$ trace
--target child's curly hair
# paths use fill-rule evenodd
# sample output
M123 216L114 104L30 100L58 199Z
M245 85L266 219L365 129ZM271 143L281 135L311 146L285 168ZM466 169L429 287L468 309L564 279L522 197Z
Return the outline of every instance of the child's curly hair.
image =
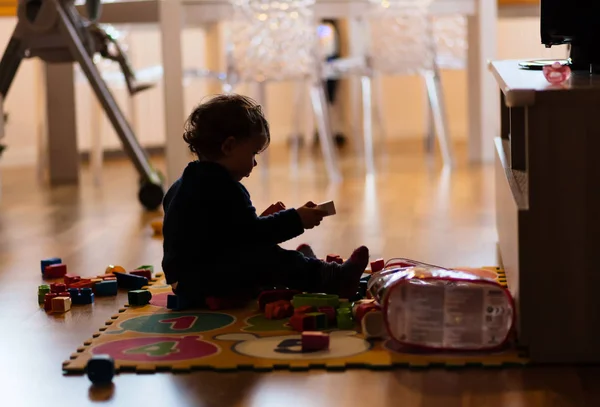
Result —
M269 125L258 103L249 97L236 94L222 94L214 97L196 107L187 120L185 126L183 138L188 144L190 150L202 159L215 159L220 157L223 142L229 137L240 139L248 138L264 132L267 139L263 151L267 148L270 142L270 136Z

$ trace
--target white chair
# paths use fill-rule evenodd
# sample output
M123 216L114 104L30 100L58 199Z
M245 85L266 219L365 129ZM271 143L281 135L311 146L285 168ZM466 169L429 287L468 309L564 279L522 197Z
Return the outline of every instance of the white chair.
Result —
M364 152L367 172L374 172L372 100L372 79L384 75L389 76L418 74L424 79L432 125L438 138L443 160L445 166L453 166L454 158L447 128L447 123L439 72L438 57L434 27L434 22L429 13L430 0L370 0L369 12L362 21L366 40L364 52L362 56L334 61L327 66L327 73L332 76L361 75ZM380 128L384 129L381 101L375 105Z
M211 76L222 81L223 92L232 92L239 84L255 84L258 89L257 101L267 110L266 85L271 82L289 81L308 83L309 92L318 130L321 148L327 173L330 180L335 182L341 180L341 175L337 161L337 155L332 141L331 128L324 89L321 79L322 60L317 37L317 23L314 12L315 0L281 0L277 1L257 0L232 0L233 15L226 25L226 69L222 74L203 70L198 73L199 77ZM268 155L265 151L265 161L268 161ZM262 166L266 171L267 165Z

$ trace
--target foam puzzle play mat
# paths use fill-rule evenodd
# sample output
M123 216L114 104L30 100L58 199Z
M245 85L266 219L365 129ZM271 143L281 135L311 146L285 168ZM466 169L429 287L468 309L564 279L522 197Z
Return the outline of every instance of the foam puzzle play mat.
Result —
M111 355L117 372L186 372L194 370L209 370L224 371L243 370L266 371L277 369L301 370L320 369L330 370L446 367L450 368L471 367L504 367L525 365L529 362L514 349L508 347L490 352L434 352L407 348L388 338L368 338L358 321L340 319L340 315L346 315L342 308L352 309L355 304L330 303L330 298L323 297L319 311L303 305L308 298L296 297L292 308L267 306L255 300L235 309L187 309L179 310L170 303L174 296L171 287L166 285L161 274L156 272L147 286L149 302L144 305L127 305L112 317L63 364L65 374L83 374L90 359L97 355ZM505 277L501 269L488 266L487 270L497 273L500 284L505 284ZM312 336L309 342L304 342L302 330ZM327 312L331 308L337 308L337 324L335 315ZM298 311L304 308L306 308L300 318ZM327 346L318 346L325 340Z

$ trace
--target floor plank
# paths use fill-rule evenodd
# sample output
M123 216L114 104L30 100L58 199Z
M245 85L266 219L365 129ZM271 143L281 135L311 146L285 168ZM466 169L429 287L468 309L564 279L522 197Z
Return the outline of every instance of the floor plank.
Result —
M39 259L60 255L73 273L89 276L102 273L110 262L130 267L150 263L159 266L162 253L160 240L152 237L148 222L158 215L144 213L137 201L137 176L126 160L106 164L103 187L93 187L90 173L84 169L81 185L50 188L38 184L34 168L2 169L2 197L0 201L0 334L0 382L5 390L1 398L13 397L18 405L30 406L62 404L68 400L79 407L101 401L108 405L247 406L412 406L575 406L598 405L600 391L595 384L600 376L598 368L536 368L501 370L444 370L376 372L367 371L292 373L197 373L186 375L159 374L151 375L122 374L111 389L94 389L85 377L63 377L60 364L127 300L122 296L97 300L93 307L77 308L67 314L49 317L36 304L36 286L41 283ZM379 153L377 178L364 179L362 162L350 151L343 155L344 183L329 186L321 162L309 151L303 151L297 174L290 174L286 150L274 148L269 174L263 177L259 169L246 182L259 210L280 199L289 206L334 199L339 214L325 220L321 226L284 245L291 248L303 241L313 244L318 254L337 253L346 255L359 244L369 245L373 257L405 256L443 265L492 266L496 261L492 167L467 166L465 146L458 147L460 165L454 172L442 172L438 159L431 161L424 157L419 143L393 143Z

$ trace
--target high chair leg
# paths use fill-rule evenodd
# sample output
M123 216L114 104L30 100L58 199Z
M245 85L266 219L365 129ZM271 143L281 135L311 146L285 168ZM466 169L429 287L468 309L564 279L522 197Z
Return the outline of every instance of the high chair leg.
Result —
M339 170L336 151L333 143L333 139L331 131L331 126L327 110L327 101L323 85L320 80L311 84L310 92L312 105L315 115L320 143L326 168L330 182L338 182L342 180L342 176Z
M363 125L364 151L365 167L367 175L373 175L375 171L374 159L373 142L372 104L371 77L365 75L361 77L363 109Z
M437 134L444 165L446 167L453 167L454 163L454 159L447 129L447 123L441 84L438 72L435 70L433 71L424 73L428 92L428 96L431 107L434 125L436 133Z

